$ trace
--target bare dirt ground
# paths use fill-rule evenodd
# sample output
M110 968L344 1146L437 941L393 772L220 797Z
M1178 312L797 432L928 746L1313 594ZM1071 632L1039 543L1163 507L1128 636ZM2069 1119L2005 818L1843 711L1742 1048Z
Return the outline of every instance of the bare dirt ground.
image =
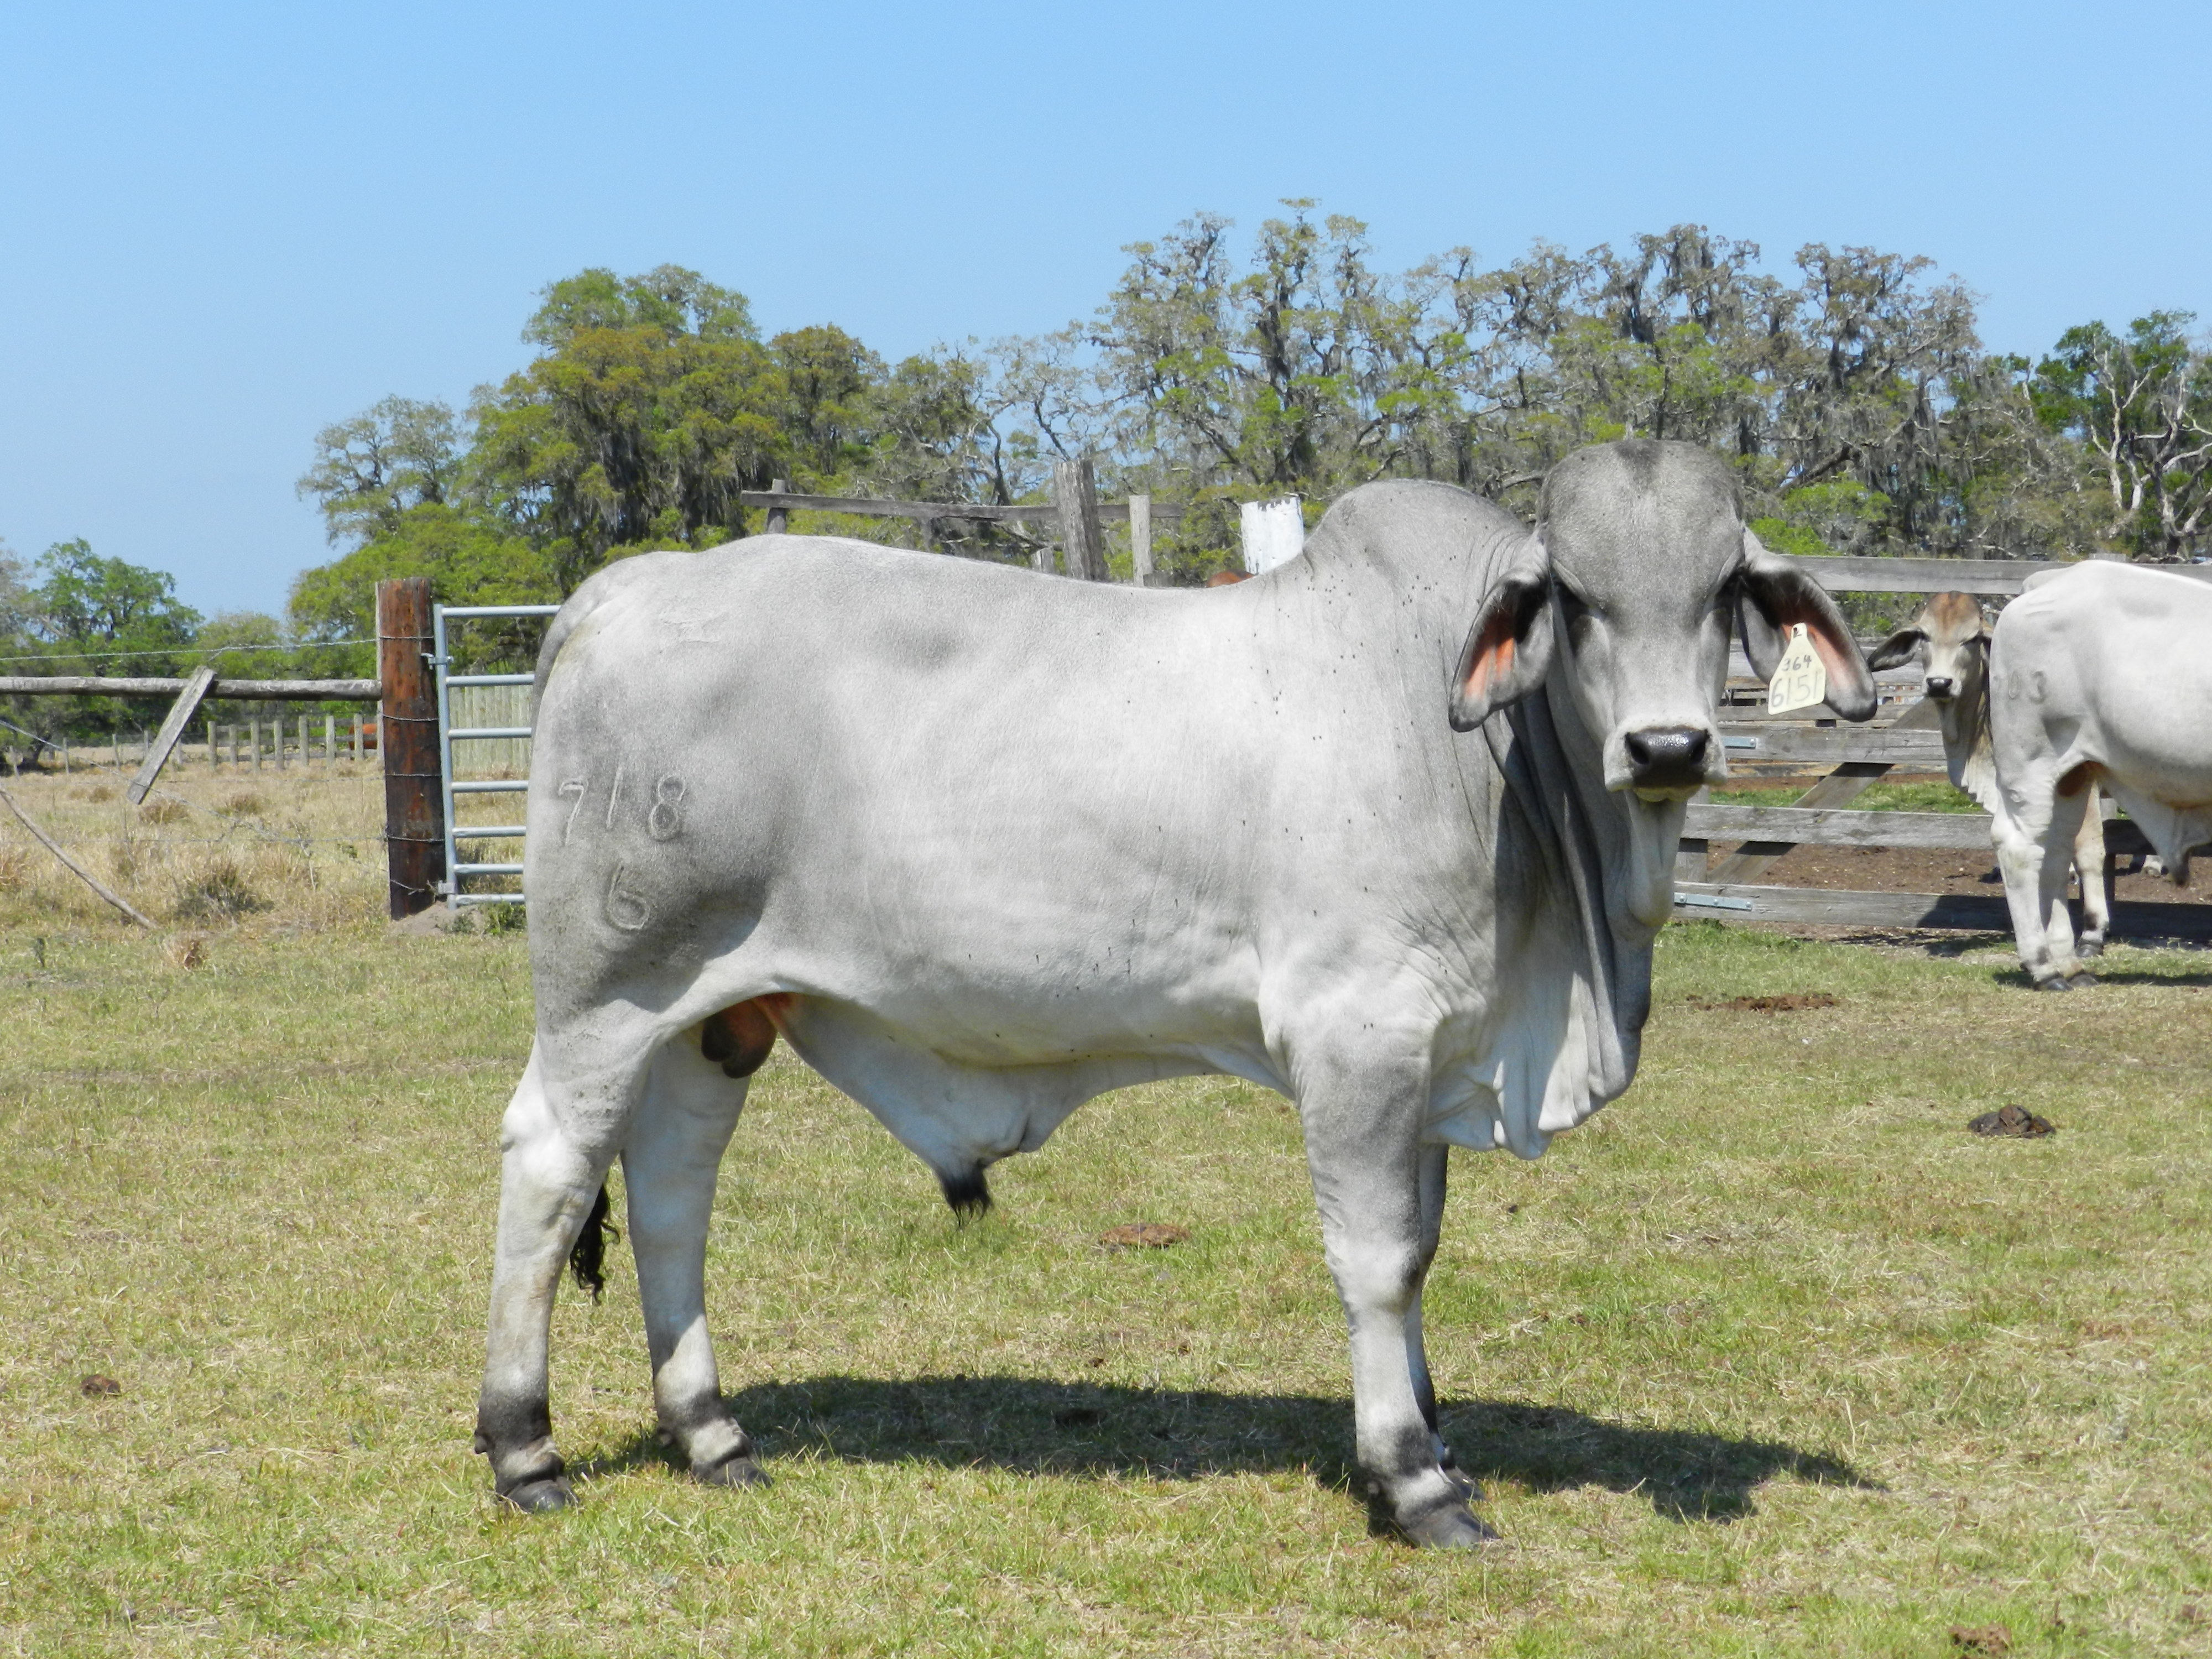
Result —
M1800 845L1757 878L1760 884L1850 890L2003 896L2002 884L1993 854L1919 848L1866 848ZM2212 903L2212 884L2201 863L2194 867L2190 886L2179 889L2164 877L2124 871L2116 880L2115 895L2122 901ZM1719 856L1735 850L1735 844L1715 842L1713 851Z

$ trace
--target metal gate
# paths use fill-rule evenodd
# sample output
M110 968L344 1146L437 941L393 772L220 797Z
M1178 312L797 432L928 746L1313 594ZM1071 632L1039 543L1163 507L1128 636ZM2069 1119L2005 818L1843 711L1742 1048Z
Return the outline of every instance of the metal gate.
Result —
M523 874L521 862L462 862L458 849L459 842L520 838L526 833L523 823L456 826L455 798L462 795L526 793L528 782L521 779L456 779L453 743L472 739L529 738L532 726L456 727L452 725L450 690L459 687L529 685L535 679L532 673L459 675L450 672L447 620L553 616L560 607L552 604L495 606L434 606L434 653L447 874L441 890L448 905L525 902L523 892L471 893L463 890L465 877Z

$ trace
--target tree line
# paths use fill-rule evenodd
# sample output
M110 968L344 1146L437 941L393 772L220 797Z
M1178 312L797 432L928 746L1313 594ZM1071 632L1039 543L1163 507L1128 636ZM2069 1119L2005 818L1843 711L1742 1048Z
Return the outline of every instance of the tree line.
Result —
M782 478L799 492L1001 505L1048 500L1054 459L1091 455L1108 495L1145 491L1187 509L1155 544L1170 579L1195 583L1234 558L1238 503L1295 491L1314 513L1356 484L1396 476L1448 480L1529 514L1544 471L1577 446L1631 435L1698 441L1733 458L1756 530L1775 549L1798 553L2179 560L2203 556L2212 525L2212 354L2185 311L2071 328L2037 360L1984 348L1971 293L1919 258L1812 243L1772 270L1757 246L1689 224L1577 254L1546 243L1500 266L1455 248L1400 271L1377 266L1363 223L1295 200L1240 243L1229 220L1203 214L1127 249L1127 268L1093 313L1048 335L942 347L892 362L829 323L763 337L744 295L673 265L629 276L595 268L550 284L522 331L530 361L465 408L395 396L318 433L300 492L320 508L336 556L296 579L285 617L198 617L175 602L166 579L64 543L37 563L0 566L0 625L26 647L167 665L246 647L295 672L370 673L374 584L388 575L426 575L446 603L555 601L611 560L649 550L706 548L761 527L738 497ZM971 557L1027 561L1039 530L951 516L934 525L933 547ZM907 521L799 514L793 527L910 543L921 532ZM471 630L472 665L526 659L532 629Z

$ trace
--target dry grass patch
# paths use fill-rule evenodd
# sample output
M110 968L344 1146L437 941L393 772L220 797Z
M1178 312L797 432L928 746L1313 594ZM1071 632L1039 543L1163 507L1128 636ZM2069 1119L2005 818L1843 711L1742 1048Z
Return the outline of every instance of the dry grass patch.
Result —
M137 908L156 919L202 928L252 924L283 927L343 926L381 914L384 902L381 780L373 762L356 769L349 761L240 788L227 766L212 776L204 764L172 763L143 807L131 807L107 782L36 775L11 781L10 792L27 812ZM106 908L10 819L0 820L0 922L102 925Z

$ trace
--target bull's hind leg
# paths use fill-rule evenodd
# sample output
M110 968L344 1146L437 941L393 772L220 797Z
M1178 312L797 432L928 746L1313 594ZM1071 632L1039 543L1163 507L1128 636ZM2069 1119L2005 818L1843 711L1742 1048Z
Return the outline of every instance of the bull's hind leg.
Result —
M2059 817L2069 802L2057 796L2046 774L2029 776L2020 787L2007 788L2003 809L1993 815L1992 833L2021 965L2039 989L2066 990L2081 967L2074 954L2071 921L2064 903L2064 880L2071 866L2074 833L2079 819ZM2079 813L2082 805L2077 796L2070 805Z
M608 1159L562 1129L547 1100L540 1054L535 1048L502 1121L502 1170L485 1375L480 1395L475 1447L490 1458L497 1494L521 1509L539 1511L563 1507L573 1498L550 1432L548 1360L550 1317L559 1278L602 1190Z
M766 1057L766 1042L757 1054L737 1053L713 1030L705 1045L717 1058L706 1059L698 1031L681 1034L662 1048L653 1063L645 1101L634 1120L623 1152L630 1228L653 1377L654 1399L662 1435L687 1456L694 1476L714 1484L750 1485L765 1479L753 1460L751 1442L723 1403L705 1309L704 1267L708 1225L719 1168L744 1102L748 1082L730 1070L749 1073Z
M1419 1337L1419 1300L1427 1261L1433 1250L1427 1213L1442 1217L1442 1179L1418 1137L1427 1093L1423 1080L1370 1075L1315 1087L1316 1080L1301 1078L1301 1107L1327 1259L1346 1313L1352 1341L1357 1458L1392 1520L1413 1541L1427 1547L1472 1547L1495 1535L1469 1511L1466 1484L1443 1468L1433 1397Z

